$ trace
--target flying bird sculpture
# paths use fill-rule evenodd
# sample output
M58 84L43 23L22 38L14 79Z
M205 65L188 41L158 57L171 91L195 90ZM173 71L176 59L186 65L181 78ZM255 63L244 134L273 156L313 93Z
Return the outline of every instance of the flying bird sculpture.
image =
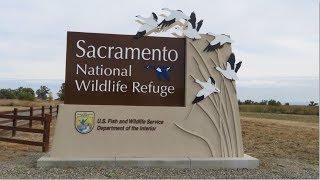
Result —
M215 82L215 80L211 77L206 81L208 82L201 82L200 80L196 79L195 78L195 82L199 84L202 88L203 89L199 91L196 96L192 103L194 104L199 102L203 100L205 98L211 94L215 92L218 92L219 94L220 90L216 87Z
M234 42L230 37L224 34L215 34L208 32L210 33L206 33L215 37L214 40L211 41L204 50L205 51L210 52L222 47L225 43L230 43L230 44Z
M142 37L150 32L154 29L157 28L158 24L158 18L157 16L153 11L151 15L149 18L145 18L139 15L137 16L136 17L142 20L143 21L144 21L140 28L139 27L138 31L134 37L136 39L138 39Z
M161 30L162 29L166 27L168 27L173 24L177 21L178 21L182 19L188 20L189 18L188 16L184 14L181 10L172 10L168 8L163 8L162 10L168 11L171 13L166 17L165 18L160 24L159 22L158 26Z
M199 33L199 31L203 23L203 20L200 20L197 24L196 21L196 16L194 12L192 12L190 16L190 19L188 21L187 29L185 30L180 27L176 27L176 29L179 29L183 34L189 38L194 40L199 39L201 39L201 37Z
M145 68L147 69L151 68L155 70L157 78L159 79L157 80L162 80L162 78L166 79L166 80L170 81L170 77L168 73L170 71L174 68L170 67L164 66L152 66L146 65Z
M241 61L236 64L235 63L235 57L234 53L231 53L231 54L228 59L227 64L226 70L221 69L220 67L216 67L217 70L221 73L222 73L225 78L232 80L238 80L239 78L237 77L237 73L240 67L241 67L242 61Z

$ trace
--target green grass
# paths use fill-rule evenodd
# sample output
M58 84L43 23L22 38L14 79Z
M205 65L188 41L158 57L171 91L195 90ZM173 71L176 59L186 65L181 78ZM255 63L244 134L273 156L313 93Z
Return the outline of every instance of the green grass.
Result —
M240 112L240 115L243 117L248 117L264 119L268 119L285 120L296 121L301 122L314 123L318 123L319 121L319 116L315 115L301 115L287 114L283 114L265 113L264 113L246 112Z
M286 114L307 115L319 115L319 107L317 106L277 106L259 105L239 105L239 108L240 112L246 112L265 113Z

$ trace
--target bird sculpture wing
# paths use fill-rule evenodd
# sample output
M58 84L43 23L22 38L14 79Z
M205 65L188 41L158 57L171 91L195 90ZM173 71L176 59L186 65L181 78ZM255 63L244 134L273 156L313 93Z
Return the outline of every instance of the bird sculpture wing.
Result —
M168 18L165 18L162 22L158 24L158 27L162 28L161 29L165 27L167 27L173 24L174 22L175 24L175 18L174 18L170 20L165 20Z
M200 96L199 97L197 96L196 96L192 103L194 104L199 102L203 100L204 99L204 95Z
M142 37L147 34L147 33L153 29L155 28L147 24L143 24L138 30L135 36L133 36L133 38L138 39Z
M196 16L194 12L192 12L190 16L190 19L188 20L191 24L192 25L192 29L196 29Z
M158 21L158 17L153 11L152 13L153 19L156 21Z
M232 54L230 55L227 62L230 64L231 68L231 70L234 70L235 61L235 57L234 53L230 53Z
M202 96L206 97L207 93L208 95L208 90L204 88L202 89L197 93L196 97L201 97Z
M226 43L232 43L233 41L226 35L222 34L220 35L221 39L220 37L221 41L220 39L221 46L222 45Z
M235 69L236 74L237 73L241 66L242 62L243 61L241 61L237 63Z
M142 25L139 29L138 32L143 32L144 31L148 32L154 28L155 27L153 27L148 24L146 24Z
M214 39L210 42L210 45L217 45L219 42L219 47L220 45L220 38L217 34Z
M206 81L211 84L215 84L215 80L211 77L208 77L210 78Z
M197 27L196 30L199 31L203 23L203 20L201 20L197 23Z

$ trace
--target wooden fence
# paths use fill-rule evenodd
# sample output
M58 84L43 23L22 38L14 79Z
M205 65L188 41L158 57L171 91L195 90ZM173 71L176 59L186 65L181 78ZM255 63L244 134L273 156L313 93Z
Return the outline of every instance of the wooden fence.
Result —
M46 107L42 106L41 108L36 108L30 107L30 109L24 110L19 110L15 107L13 111L4 111L0 112L0 130L12 130L12 137L16 137L16 131L26 132L33 133L38 133L43 135L42 142L23 140L14 138L0 137L0 141L15 143L22 144L38 146L41 146L43 152L47 152L49 148L50 129L50 125L54 112L57 115L59 111L59 106L54 107L50 106L46 108ZM43 129L38 129L32 128L33 121L37 121L43 123ZM19 125L16 123L20 120L21 121L29 121L29 124L23 124ZM29 111L29 115L18 115L18 113L28 113ZM12 126L2 124L7 124L12 121ZM49 110L48 114L45 113L45 110ZM35 114L36 112L40 112L41 109L41 113ZM23 127L27 125L29 127Z

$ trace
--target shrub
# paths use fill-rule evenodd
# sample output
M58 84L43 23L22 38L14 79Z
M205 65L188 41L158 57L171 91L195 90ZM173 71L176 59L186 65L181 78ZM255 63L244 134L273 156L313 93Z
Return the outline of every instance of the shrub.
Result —
M0 89L0 99L16 99L15 90L13 90L9 88L10 89Z
M20 94L19 92L18 99L21 100L28 100L33 101L35 98L34 94L33 94L29 92L21 92Z

